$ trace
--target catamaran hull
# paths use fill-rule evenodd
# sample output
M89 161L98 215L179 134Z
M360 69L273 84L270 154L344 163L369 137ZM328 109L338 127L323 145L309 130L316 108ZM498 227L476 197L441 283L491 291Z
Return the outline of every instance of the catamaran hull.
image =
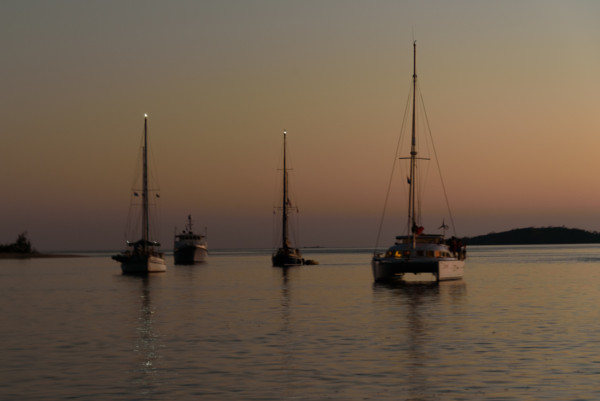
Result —
M457 280L462 278L464 274L464 260L458 260L421 261L405 261L394 259L388 260L384 258L382 259L374 259L372 262L373 277L375 282L381 282L402 279L404 275L408 273L417 274L429 273L435 276L437 281Z
M175 249L174 254L174 258L175 264L182 265L189 265L197 263L201 263L205 262L208 252L206 247L199 245L193 246L186 246Z
M142 275L152 273L158 273L167 271L166 264L164 259L156 256L150 256L147 258L128 258L130 259L122 258L118 259L117 257L113 258L121 262L121 268L123 274L134 275Z

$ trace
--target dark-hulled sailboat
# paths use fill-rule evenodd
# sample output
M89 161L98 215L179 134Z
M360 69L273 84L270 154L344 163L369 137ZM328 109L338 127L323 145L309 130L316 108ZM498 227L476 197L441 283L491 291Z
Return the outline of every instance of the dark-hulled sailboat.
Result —
M147 151L148 147L147 134L147 115L145 115L144 122L142 165L143 163L142 180L142 208L141 237L138 241L132 242L126 241L130 249L111 257L116 261L121 262L122 274L144 275L149 273L166 272L166 264L162 253L157 249L160 245L158 242L150 240L149 196L148 181L148 162Z
M404 278L405 274L412 274L419 275L425 273L434 275L436 281L455 280L463 277L466 251L457 239L447 241L442 234L424 234L417 211L417 184L418 177L416 173L417 162L423 158L417 157L416 134L416 101L417 95L416 52L416 41L414 45L412 108L412 124L410 157L405 158L410 160L410 175L407 180L409 186L408 205L407 234L396 237L395 243L383 254L375 254L372 259L372 269L374 281L378 282ZM449 227L442 223L441 230Z
M291 205L288 192L288 170L286 164L286 140L287 132L284 130L283 135L283 191L282 204L280 208L282 214L281 237L281 246L272 254L272 263L274 267L285 267L302 265L304 262L299 249L292 246L289 236L288 225L289 212L297 209Z

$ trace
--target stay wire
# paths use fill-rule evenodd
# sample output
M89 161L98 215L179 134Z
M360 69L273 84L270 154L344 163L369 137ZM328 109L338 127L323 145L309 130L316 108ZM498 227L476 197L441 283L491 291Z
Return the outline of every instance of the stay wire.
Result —
M456 226L454 222L446 189L443 178L440 164L432 134L427 113L425 108L423 105L423 113L425 117L425 121L431 142L431 144L436 162L436 166L437 166L441 184L450 220L452 226L452 230L455 237L457 236ZM421 102L424 106L424 102L422 98L422 93L419 94L421 98Z
M383 210L380 221L376 238L376 241L373 253L375 255L377 252L385 218L385 216L389 199L394 176L395 169L398 159L399 151L401 144L403 136L406 130L407 115L409 114L411 96L412 94L412 89L411 89L407 98L403 120L398 138L390 175L386 194L384 202Z

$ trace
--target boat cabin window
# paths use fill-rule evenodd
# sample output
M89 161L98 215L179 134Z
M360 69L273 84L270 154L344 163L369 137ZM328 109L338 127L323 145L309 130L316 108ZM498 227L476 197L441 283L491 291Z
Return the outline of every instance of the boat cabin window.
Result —
M410 258L411 254L411 251L407 249L408 250L389 250L385 253L385 257L388 258ZM423 256L424 252L425 251L416 251L416 255L419 256ZM432 254L433 257L433 252L427 252Z
M398 258L407 257L407 259L410 255L410 251L408 250L403 251L397 250L395 251L389 251L386 253L386 257L393 257Z
M435 257L438 258L449 258L453 256L448 252L446 251L435 251Z

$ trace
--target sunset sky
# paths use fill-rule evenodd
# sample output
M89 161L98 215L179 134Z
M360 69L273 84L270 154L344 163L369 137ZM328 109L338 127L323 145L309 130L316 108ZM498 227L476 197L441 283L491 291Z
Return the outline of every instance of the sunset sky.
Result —
M0 243L13 242L19 232L27 231L37 250L121 250L145 112L149 115L149 131L160 191L160 241L171 250L174 226L181 228L191 212L198 228L208 227L210 248L273 246L273 208L278 198L283 129L288 133L294 199L299 208L299 246L374 246L398 136L411 83L413 39L417 41L419 79L458 235L471 236L520 227L556 225L600 231L600 1L363 1L343 0L309 1L244 0L180 1L61 1L2 0L0 6L1 77L0 148L1 178ZM405 200L400 196L393 202L381 242L387 246L404 228ZM443 200L430 198L424 223L431 232L446 218ZM406 185L404 176L397 175L398 186Z

